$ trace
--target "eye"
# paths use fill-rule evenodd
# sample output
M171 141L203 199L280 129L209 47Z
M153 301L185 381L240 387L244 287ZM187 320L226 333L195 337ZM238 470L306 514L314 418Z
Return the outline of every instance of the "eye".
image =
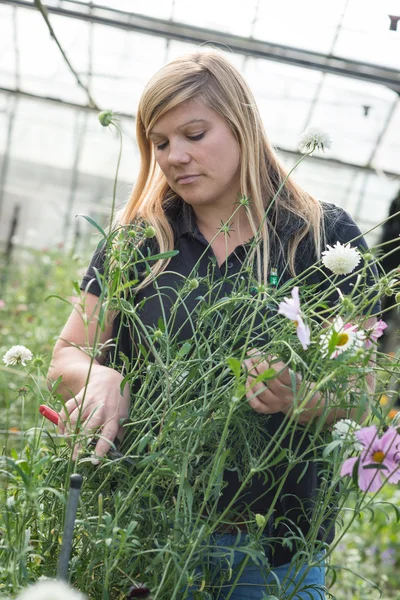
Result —
M205 133L206 132L203 132L201 133L193 136L189 136L188 134L187 138L192 141L196 141L200 140L204 137ZM168 145L168 141L165 141L164 143L155 146L158 151L163 151L167 146Z
M203 132L199 134L194 136L188 136L188 139L195 141L199 140L203 138L205 134L205 132Z
M161 150L161 151L165 149L168 143L167 141L162 144L156 146L157 150Z

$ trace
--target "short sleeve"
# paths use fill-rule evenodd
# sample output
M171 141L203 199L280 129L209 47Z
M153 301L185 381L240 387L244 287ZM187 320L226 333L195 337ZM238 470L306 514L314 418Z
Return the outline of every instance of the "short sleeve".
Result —
M325 211L325 236L326 246L334 246L338 241L343 245L350 243L351 247L356 248L360 251L361 255L365 254L369 249L367 244L358 226L347 211L337 206L329 204ZM381 309L380 303L373 291L371 291L378 281L378 272L375 265L369 265L366 270L364 279L358 282L357 292L365 295L370 301L366 306L364 310L364 314L377 315ZM326 276L322 282L322 289L328 289L332 280L345 296L351 294L359 276L360 270L363 266L363 258L356 268L353 275L334 275L323 266L322 269ZM337 291L327 297L327 302L332 306L336 304L339 300Z
M80 284L80 289L93 294L97 296L101 296L101 288L97 277L104 274L105 254L106 256L105 243L100 243L96 249L92 257L87 271Z

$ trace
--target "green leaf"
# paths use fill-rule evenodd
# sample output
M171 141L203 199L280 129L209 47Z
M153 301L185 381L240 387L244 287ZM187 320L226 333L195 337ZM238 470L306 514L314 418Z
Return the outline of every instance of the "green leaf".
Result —
M355 486L358 486L358 471L360 460L359 458L355 463L353 467L352 474L352 479Z
M46 302L50 299L55 298L59 300L72 306L73 306L73 303L68 300L64 297L62 297L56 294L51 294L45 298L45 302Z
M333 452L336 448L341 446L343 442L341 442L343 441L338 439L331 442L324 448L323 452L323 456L326 457Z
M137 454L141 454L144 449L149 443L153 438L153 436L149 434L147 434L140 439L137 452L139 453Z
M339 339L339 334L334 329L331 334L331 335L328 346L328 353L327 351L328 356L332 356L331 355L334 351L336 347L337 343Z
M129 302L122 298L120 298L119 301L121 312L124 312L130 314L134 314L136 310Z
M79 296L81 292L80 287L78 281L74 281L73 283L73 287L75 291Z
M51 385L51 394L56 394L58 388L62 380L62 375L60 375Z
M276 369L270 368L265 371L252 380L252 386L257 383L273 379L275 378L277 374L275 370Z
M95 271L95 276L101 291L102 294L103 292L103 281L104 277L99 271L96 267L93 267L94 273Z
M132 280L125 283L121 286L120 286L116 289L115 294L118 294L123 291L132 287L138 283L140 281L137 279L133 280Z
M185 479L183 485L183 490L188 508L191 515L193 503L193 491L192 487L187 479Z
M185 342L179 350L177 354L178 357L181 358L185 357L191 349L192 348L192 344L189 342Z
M239 379L240 378L241 366L240 360L234 357L227 357L226 361L228 365L231 369L237 379Z
M107 238L107 236L103 229L89 216L84 214L78 214L77 217L82 217L85 219L101 233L104 238Z
M150 260L154 261L173 257L180 253L179 252L178 250L171 250L173 251L169 251L162 253L153 255L146 257L147 258L137 260L136 263L144 262L148 262Z

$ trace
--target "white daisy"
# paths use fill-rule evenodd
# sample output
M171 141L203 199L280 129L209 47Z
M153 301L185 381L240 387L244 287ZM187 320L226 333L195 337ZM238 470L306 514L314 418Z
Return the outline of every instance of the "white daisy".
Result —
M328 245L328 250L322 252L322 261L325 266L336 275L345 275L352 272L361 260L361 256L357 249L351 247L350 244L343 245L338 241L333 247Z
M15 599L18 600L85 600L85 596L62 581L48 579L40 581L33 585L23 590L21 594Z
M365 332L360 331L356 325L344 324L343 320L338 315L330 328L327 332L320 335L320 342L322 353L325 357L330 351L330 358L335 358L345 351L350 349L355 350L360 347L362 347L365 339Z
M32 360L33 356L32 352L24 346L20 345L16 345L6 352L3 357L3 361L7 366L20 364L25 367L27 361Z
M361 429L360 425L354 421L350 419L342 419L334 424L332 432L332 436L334 440L340 440L344 442L349 443L350 448L358 451L363 449L363 445L358 441L355 435L355 432Z
M322 128L315 126L309 126L301 135L299 139L299 149L301 153L305 153L312 152L316 150L320 150L325 151L325 149L330 149L332 145L332 141L330 137Z

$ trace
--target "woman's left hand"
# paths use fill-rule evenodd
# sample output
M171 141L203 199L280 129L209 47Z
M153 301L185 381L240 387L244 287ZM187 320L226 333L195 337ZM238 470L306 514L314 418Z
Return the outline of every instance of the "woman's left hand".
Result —
M264 358L259 354L257 350L252 350L247 353L252 356L246 359L243 364L247 366L248 372L246 397L248 398L250 406L257 412L267 414L281 412L288 413L293 406L296 391L293 389L293 378L295 378L296 386L297 391L301 383L301 378L299 374L295 373L283 362L276 357L268 356ZM273 368L277 374L274 378L264 382L253 383L255 378L267 370Z

